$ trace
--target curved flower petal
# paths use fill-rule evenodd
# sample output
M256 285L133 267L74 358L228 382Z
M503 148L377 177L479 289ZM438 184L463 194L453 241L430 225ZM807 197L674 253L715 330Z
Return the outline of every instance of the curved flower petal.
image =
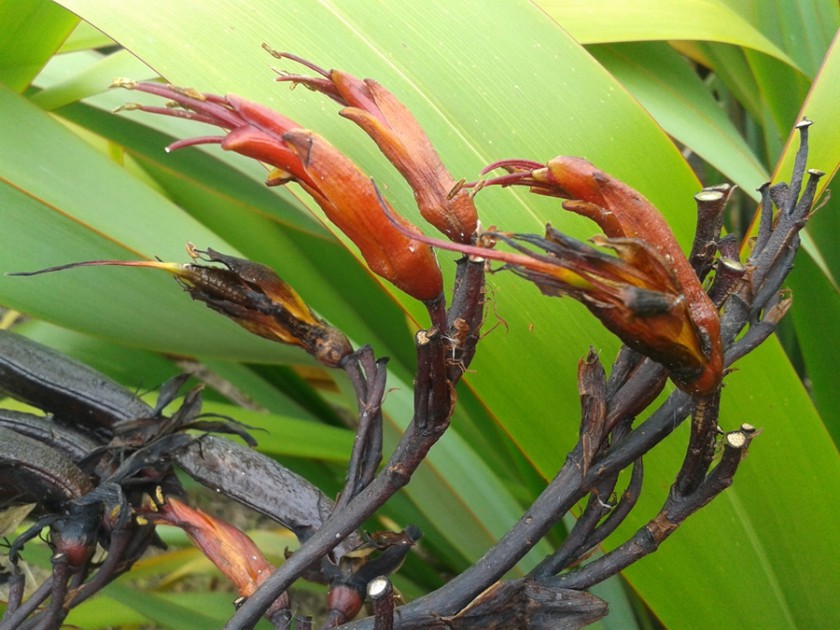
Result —
M277 80L301 84L329 96L344 106L341 115L356 123L372 138L382 152L404 177L413 190L416 202L423 217L452 240L461 243L470 243L477 228L478 218L472 196L465 190L461 190L456 181L447 170L434 147L419 123L407 107L382 85L371 79L361 79L340 70L326 70L294 55L269 50L275 57L291 59L315 71L319 76L313 77L283 73Z

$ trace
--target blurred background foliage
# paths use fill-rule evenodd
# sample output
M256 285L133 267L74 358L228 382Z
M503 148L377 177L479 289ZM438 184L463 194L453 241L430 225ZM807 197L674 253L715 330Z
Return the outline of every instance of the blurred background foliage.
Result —
M639 189L661 209L686 247L694 225L693 195L703 186L729 180L741 187L727 220L729 230L750 233L760 183L790 176L792 127L802 115L814 120L810 166L834 174L840 155L840 57L836 40L840 11L834 0L809 0L475 1L411 3L220 1L0 0L0 272L22 271L86 259L156 257L184 262L186 241L271 264L325 318L390 361L386 448L412 416L413 330L426 325L421 308L368 274L354 251L297 189L266 189L258 166L212 147L165 154L166 143L203 132L188 122L111 110L141 95L107 88L114 78L163 79L205 91L232 92L274 107L325 135L367 169L406 218L421 223L408 189L368 140L323 97L273 83L273 60L259 48L263 42L327 66L378 79L413 109L454 175L472 180L486 163L511 156L544 161L558 154L582 155ZM840 536L834 507L840 499L840 390L836 386L840 212L834 199L811 222L790 283L796 300L779 336L742 362L726 382L722 418L727 430L747 421L764 429L732 488L678 531L660 551L595 590L612 605L604 627L831 627L840 580ZM480 556L515 520L562 463L577 434L576 362L592 344L608 364L619 345L581 306L547 298L514 278L492 277L486 336L462 385L453 426L407 489L387 505L370 527L379 529L415 523L425 532L420 551L407 561L395 583L408 599L436 587ZM354 398L343 376L316 369L303 353L256 339L183 296L170 279L148 270L93 268L27 279L0 277L3 324L86 362L137 390L150 391L179 370L190 369L209 384L206 407L267 430L257 433L261 449L332 493L338 491L351 441ZM141 625L180 629L218 627L231 615L231 598L212 569L179 533L162 529L171 549L148 560L73 613L67 622L86 628ZM522 191L489 190L478 198L483 225L540 233L546 221L581 239L596 232L582 217L564 215L556 201L530 198ZM646 460L645 494L632 517L605 546L618 544L657 511L681 460L687 432L680 429ZM233 515L276 562L293 539L285 532L198 494L199 505ZM520 564L526 570L564 533L558 530ZM29 545L26 557L32 568L48 564L48 551ZM453 256L441 252L440 263L451 281Z

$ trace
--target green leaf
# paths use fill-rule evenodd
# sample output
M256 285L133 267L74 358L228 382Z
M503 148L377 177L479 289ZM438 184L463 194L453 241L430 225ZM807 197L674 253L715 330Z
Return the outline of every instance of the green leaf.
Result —
M250 411L232 405L214 402L206 402L202 410L234 418L240 422L256 429L252 434L259 443L261 452L271 455L280 455L339 462L347 462L353 442L353 432L302 419Z
M767 180L768 173L697 75L693 68L670 47L663 43L634 43L589 47L590 51L631 93L674 139L687 146L757 200L756 185Z
M816 74L827 47L834 36L840 20L840 6L833 0L803 0L793 3L786 0L725 0L725 4L742 16L760 32L792 58L805 75L812 77Z
M112 40L86 22L80 22L64 42L59 51L60 53L65 54L81 50L88 50L98 48L103 48L115 45Z
M23 91L78 23L78 19L49 0L1 0L0 5L0 22L4 35L0 40L0 82L18 92Z
M723 1L713 0L647 0L619 3L609 0L541 0L537 3L578 41L584 44L630 41L669 40L698 40L722 42L754 49L775 57L788 64L795 65L787 54Z
M140 614L145 620L154 623L157 627L181 630L203 630L221 627L230 615L230 610L222 608L219 604L221 598L215 597L216 604L211 605L207 599L200 599L196 593L187 593L169 597L146 591L139 591L116 581L106 588L107 598ZM84 607L80 607L79 611L67 619L69 623L74 623L75 615L81 616L85 611ZM94 599L89 605L93 606L95 602L107 610L108 606L103 606L103 602ZM230 607L230 594L227 594L228 607Z
M807 117L815 123L811 130L809 146L809 160L812 167L825 172L828 176L821 180L818 190L818 195L824 191L840 166L840 149L838 149L840 114L836 105L840 96L840 33L828 50L819 72L805 98L799 105L795 118ZM790 173L798 143L798 134L790 133L784 152L777 165L776 173ZM820 240L827 245L828 241Z
M806 371L815 403L826 423L835 443L840 446L840 390L837 386L836 374L837 366L837 348L835 343L825 343L836 338L836 327L840 317L840 299L836 287L829 285L825 276L810 258L802 257L790 278L789 284L792 290L794 299L791 315L795 325L797 339L801 345Z
M46 70L61 78L48 88L33 95L31 101L46 110L51 110L102 92L108 88L115 77L131 76L139 80L156 78L156 74L125 50L122 50L106 56L90 53L71 55L67 54L55 57ZM83 59L93 61L77 71L73 71L71 64L76 64ZM46 76L42 72L37 81L49 81L49 72Z

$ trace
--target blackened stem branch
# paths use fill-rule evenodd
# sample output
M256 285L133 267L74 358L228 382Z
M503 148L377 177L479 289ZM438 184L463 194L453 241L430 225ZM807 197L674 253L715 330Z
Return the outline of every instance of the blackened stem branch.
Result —
M473 359L480 336L484 316L485 294L485 278L484 261L471 259L467 257L457 260L457 266L452 304L448 312L448 324L447 339L449 343L448 370L448 378L453 385L457 383Z
M383 576L379 576L372 580L368 583L367 593L373 605L374 615L374 630L393 630L393 625L394 606L393 595L393 588L387 577Z
M51 592L53 587L53 577L51 574L32 594L28 599L15 609L12 614L6 614L0 624L0 630L16 630L21 627L22 622L37 609L39 605L45 601Z
M64 601L67 590L68 580L71 574L71 570L66 555L60 553L53 556L52 560L53 568L53 587L49 605L44 613L44 617L41 627L46 628L58 628L69 612L69 608L65 608Z
M724 210L734 188L729 184L706 188L695 196L698 212L698 217L694 240L689 260L698 277L702 281L711 270L717 252L723 224Z
M25 590L26 582L25 575L15 568L13 573L8 579L8 597L7 606L3 616L0 620L2 622L15 612L21 604Z
M360 526L364 520L380 507L401 488L405 486L430 449L447 428L452 406L450 386L446 381L446 395L438 391L439 384L430 382L433 374L438 381L446 368L441 334L433 329L418 333L416 340L418 358L417 381L414 389L426 391L426 398L416 405L415 415L387 464L371 483L345 505L341 511L337 511L317 530L313 536L261 585L257 591L239 609L225 627L229 630L239 630L252 627L277 596L289 588L296 579Z
M579 500L602 479L618 472L639 458L673 431L687 415L691 405L690 396L676 391L641 427L630 432L616 448L594 462L585 479L581 473L582 447L579 443L567 457L565 465L517 523L504 535L500 541L472 566L438 590L397 609L397 619L404 623L415 623L457 613L478 595L510 570L562 517ZM658 381L658 371L649 369L636 372L634 377L628 378L624 386L636 390L636 379L649 383ZM634 408L634 401L628 399L621 407L614 407L613 414L623 418L622 409ZM352 629L371 628L366 619L345 626Z
M348 357L344 363L344 368L355 389L359 414L358 426L346 475L345 485L334 507L334 512L341 509L372 480L382 459L382 441L383 437L381 405L385 390L387 377L386 360L375 361L373 352L369 346L364 346Z
M675 482L674 489L677 494L682 495L691 494L704 480L710 464L714 455L720 397L720 386L713 393L696 397L694 408L692 412L692 428L686 455Z
M602 480L630 465L671 433L688 414L692 406L692 398L677 390L639 427L629 432L616 446L594 462L585 478L582 474L582 447L580 442L567 457L564 466L521 518L506 534L473 565L436 591L397 609L396 614L400 625L418 627L442 616L454 615L514 566L562 517L568 510ZM624 386L637 391L637 381L643 381L649 385L658 381L658 371L654 369L639 369L625 381ZM634 401L618 396L623 402L621 406L612 406L615 417L624 417L623 410L634 408ZM371 628L371 620L362 620L344 626L348 629L358 630ZM610 519L610 527L614 528L618 523ZM621 509L629 510L630 504Z
M483 315L485 274L483 263L465 258L458 261L452 304L447 313L441 300L427 305L433 325L429 330L420 331L416 337L418 364L416 376L414 417L384 469L326 521L317 532L274 573L237 612L226 626L228 630L250 628L279 594L283 592L309 567L317 562L407 483L430 449L447 428L455 399L454 385L467 368L474 354ZM374 388L369 384L371 371L369 365L363 370L368 377L348 369L358 393L364 391L364 399L371 403Z
M619 572L642 557L656 550L663 541L674 532L685 519L707 504L730 485L741 461L746 453L754 434L751 430L743 428L727 434L724 444L724 451L720 462L691 494L681 495L676 492L671 492L663 507L656 517L643 527L629 540L610 552L579 569L557 577L559 587L579 590L588 588Z

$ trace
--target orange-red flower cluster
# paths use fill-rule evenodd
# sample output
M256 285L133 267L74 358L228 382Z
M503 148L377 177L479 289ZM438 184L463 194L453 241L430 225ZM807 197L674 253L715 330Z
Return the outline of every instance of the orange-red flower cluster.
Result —
M626 344L665 366L678 387L692 394L708 394L718 389L722 376L723 357L718 314L664 219L652 204L636 191L580 158L562 156L551 160L547 165L521 160L507 160L490 165L484 172L500 167L508 170L508 174L480 182L475 187L525 185L537 193L565 198L564 208L590 218L602 228L606 236L597 236L591 240L595 245L615 250L617 257L564 235L547 225L546 237L518 234L488 233L482 240L500 239L516 249L515 253L424 238L425 242L435 246L506 263L505 267L532 281L547 295L568 295L580 301ZM538 247L544 254L527 247L523 243Z
M225 97L154 83L139 83L120 81L114 85L170 98L178 107L159 107L131 105L125 107L213 124L228 130L224 136L207 136L174 142L169 151L198 144L217 143L223 148L256 159L273 167L266 183L279 186L294 180L321 206L327 218L354 242L370 269L413 297L423 301L433 301L442 294L442 277L434 254L430 247L416 241L409 235L417 229L399 216L396 220L404 227L401 232L387 216L373 183L353 162L318 134L302 128L292 120L259 104L231 95Z
M339 113L359 125L374 141L382 152L399 171L412 188L419 210L425 219L452 240L461 243L470 243L477 226L478 219L474 202L468 191L457 186L457 182L446 169L428 137L410 110L389 91L373 79L361 79L342 71L333 69L328 71L289 53L270 51L276 58L288 58L304 65L317 73L315 77L282 73L278 80L301 84L329 96L345 107Z
M717 388L722 377L723 357L718 313L677 242L675 236L658 210L636 190L603 172L581 157L558 156L545 165L517 160L497 162L486 169L503 167L510 173L484 184L527 185L534 192L564 198L563 208L595 221L609 238L595 240L596 244L615 249L623 265L600 264L603 269L609 269L585 296L585 300L604 323L626 343L668 367L675 384L692 393L709 393Z

